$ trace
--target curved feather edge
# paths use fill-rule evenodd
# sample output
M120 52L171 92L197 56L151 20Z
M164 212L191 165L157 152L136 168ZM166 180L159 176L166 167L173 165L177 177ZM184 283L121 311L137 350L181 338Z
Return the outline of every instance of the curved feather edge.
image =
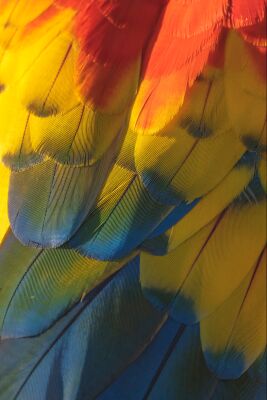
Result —
M23 246L14 236L10 230L0 248L0 285L2 289L0 293L0 335L1 339L35 336L39 335L55 324L57 320L65 314L77 303L82 300L87 294L113 274L128 261L123 259L119 262L103 262L83 257L73 250L65 248L44 250Z
M117 274L94 291L50 329L44 333L34 338L11 339L2 341L0 345L1 364L0 369L0 395L2 400L37 398L41 400L49 399L66 400L82 399L87 398L92 399L107 386L114 377L119 375L131 361L139 355L151 340L162 325L166 317L152 308L142 295L138 277L138 259L135 259Z
M208 369L202 353L198 325L190 327L183 326L169 318L153 341L138 359L127 368L125 372L108 387L97 399L101 400L126 399L133 400L159 400L163 399L174 400L178 399L183 400L233 400L237 398L241 400L249 400L253 399L264 400L266 388L265 361L265 355L259 358L238 380L220 380Z

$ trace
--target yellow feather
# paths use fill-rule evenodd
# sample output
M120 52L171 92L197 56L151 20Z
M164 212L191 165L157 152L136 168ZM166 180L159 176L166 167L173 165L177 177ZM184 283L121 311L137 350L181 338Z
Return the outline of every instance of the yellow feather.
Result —
M167 295L171 301L173 301L179 288L181 287L187 276L193 263L202 247L207 239L214 224L214 221L213 221L191 238L183 243L175 250L163 256L154 256L148 253L142 252L140 258L140 275L142 286L147 290L153 294L153 292L163 298Z
M7 24L14 25L18 27L22 27L34 19L39 15L54 2L51 0L38 0L40 1L32 0L9 0L7 1L0 1L0 8L1 11L0 16L0 24Z
M43 118L32 115L30 121L30 126L32 146L36 152L54 159L59 162L80 166L89 165L97 161L114 142L116 138L121 132L126 117L125 113L115 115L111 115L92 110L87 105L80 103L77 98L77 105L65 112L58 115Z
M47 47L40 52L41 47L38 40L34 45L30 45L24 48L22 53L18 60L17 74L20 77L17 84L17 92L24 107L35 114L43 117L69 109L77 103L77 99L75 95L74 76L75 54L71 37L68 33L64 33L55 38ZM29 61L34 53L36 54L41 52L30 65ZM44 45L42 37L41 39L41 45Z
M7 231L9 226L8 211L8 191L10 172L1 162L0 165L0 177L1 181L0 186L0 244Z
M198 204L183 218L166 233L169 237L168 246L169 251L171 251L193 235L217 216L245 187L253 176L254 168L245 166L234 168L225 178L221 183L200 200Z
M266 202L261 200L258 204L237 206L233 204L228 210L223 212L208 225L167 255L160 257L142 254L141 259L141 277L143 285L148 290L156 293L160 298L168 295L174 302L174 311L177 316L187 323L192 323L210 314L231 295L254 265L265 244L266 238L266 226L265 222L266 212Z
M0 156L6 165L13 169L18 169L26 167L33 162L37 162L37 156L33 150L30 138L29 123L30 115L28 111L20 104L18 100L11 91L8 90L0 95L0 117L2 122L0 140Z
M263 131L265 126L266 116L266 82L259 72L249 45L242 38L237 32L231 32L228 36L226 47L225 76L226 99L227 105L228 116L231 121L234 130L237 136L241 138L248 147L255 147L258 141L263 140Z
M259 204L250 206L244 206L240 210L235 207L228 210L222 220L218 224L205 248L201 253L194 266L193 272L181 290L181 293L185 298L194 299L195 311L199 318L209 314L221 304L232 292L237 287L256 261L265 244L266 238L266 205L263 200Z
M245 151L245 147L233 133L229 120L225 116L226 112L225 107L223 76L220 71L208 69L202 80L196 82L188 94L178 117L178 121L173 122L158 135L138 134L135 152L136 167L146 186L156 196L155 192L160 192L161 200L166 192L166 197L175 197L177 201L181 198L190 201L205 194L220 182L229 172ZM153 157L150 156L153 151Z
M56 69L63 52L67 40L71 41L72 36L67 32L73 17L73 11L68 9L48 19L45 23L41 24L36 28L26 33L22 29L16 34L9 47L7 54L1 63L0 74L0 80L6 87L13 85L16 92L19 89L17 87L20 83L22 88L24 83L38 66L45 77L45 74L52 75ZM45 82L39 81L26 90L39 91L38 87L44 88L51 82L51 77L49 82ZM38 74L37 70L34 74Z
M216 361L215 368L223 370L230 363L236 364L238 356L242 359L243 363L242 368L236 371L238 376L250 366L265 349L266 343L266 249L259 258L256 265L244 280L240 286L224 304L210 316L201 322L201 337L203 349L214 355Z

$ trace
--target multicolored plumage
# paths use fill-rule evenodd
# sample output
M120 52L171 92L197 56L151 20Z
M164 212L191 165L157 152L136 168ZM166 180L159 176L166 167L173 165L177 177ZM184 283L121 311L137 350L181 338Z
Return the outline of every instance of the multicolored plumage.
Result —
M0 158L0 400L146 400L218 400L222 399L264 400L266 393L265 360L266 326L266 4L263 0L41 0L0 0L0 113L1 117Z

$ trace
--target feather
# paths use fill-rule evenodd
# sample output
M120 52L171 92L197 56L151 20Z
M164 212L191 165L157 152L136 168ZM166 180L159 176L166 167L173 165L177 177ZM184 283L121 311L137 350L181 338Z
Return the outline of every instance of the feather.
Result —
M267 191L267 174L266 155L265 157L263 156L260 161L259 168L259 174L261 182L262 185L265 190L266 193Z
M2 339L18 337L36 336L50 327L75 304L82 300L85 295L119 269L122 265L123 261L116 263L103 262L82 257L73 250L65 249L54 249L44 250L25 247L9 232L1 248L0 257L1 285L3 287L0 293L1 305L1 331L0 335Z
M183 101L186 88L191 85L204 66L218 39L223 16L224 0L205 2L205 14L203 10L203 2L185 3L172 0L167 3L161 18L156 27L147 50L145 54L142 81L133 109L132 126L139 132L145 131L151 133L160 132L176 116ZM199 17L199 9L202 13L203 19Z
M232 32L228 37L226 48L225 69L225 89L228 114L235 132L242 140L248 149L256 148L257 146L261 147L261 143L266 135L266 109L265 105L266 91L266 78L259 71L257 66L260 64L263 69L266 61L264 55L257 53L253 46L247 43L236 33Z
M245 151L244 147L233 133L229 121L225 116L225 101L222 72L214 70L207 70L203 78L195 83L186 98L178 117L178 121L174 122L159 135L139 134L136 141L135 156L136 168L144 184L150 192L158 201L170 204L176 204L182 200L192 201L208 192L222 180L230 171ZM150 158L149 148L154 148L155 156Z
M192 237L183 243L167 255L160 257L142 254L141 259L141 278L144 289L149 299L160 309L170 307L172 315L180 321L187 324L193 323L212 313L219 305L223 303L238 286L253 267L266 242L265 214L266 210L265 196L260 188L258 198L251 199L251 205L246 198L241 197Z
M264 17L266 11L265 6L265 0L256 0L253 4L248 0L233 0L230 9L230 17L231 25L235 27L249 26L261 21Z
M130 105L138 84L140 64L140 54L141 48L134 50L135 58L130 60L131 65L127 64L124 73L124 79L116 84L116 93L110 93L103 87L104 97L112 97L112 103L106 108L94 103L96 99L82 98L78 85L75 78L79 72L79 65L85 63L88 70L96 68L101 71L96 72L99 78L87 71L86 76L93 76L93 85L97 85L97 92L101 92L101 84L105 85L103 75L110 80L110 71L106 64L110 61L100 60L103 65L99 65L94 57L87 62L79 59L82 51L79 46L79 32L73 32L74 10L58 8L54 5L25 26L10 50L7 62L1 63L3 87L9 86L11 99L4 98L0 107L0 113L5 116L8 129L2 152L2 156L6 164L15 169L25 168L34 164L47 156L61 163L72 164L82 166L91 164L99 160L125 128ZM104 15L99 16L102 22L98 21L97 12L91 10L90 18L96 18L95 24L89 30L94 28L102 34L101 26L112 26ZM21 120L14 122L12 116L18 113L22 115ZM127 39L122 34L121 30L113 26L117 34L122 35L123 40ZM86 90L89 90L90 83L86 82ZM12 68L16 59L16 68ZM14 73L10 74L10 65ZM21 132L20 136L16 134L17 130ZM5 114L7 108L10 114ZM91 44L95 46L95 39ZM110 55L110 49L106 49ZM100 28L96 27L99 22Z
M164 325L154 340L134 364L130 365L123 375L117 380L100 396L99 400L127 399L131 400L142 399L158 399L167 398L171 400L177 399L177 393L180 400L189 400L193 399L206 400L228 399L233 400L238 396L241 400L251 400L251 398L264 399L264 383L266 379L264 369L266 360L262 356L239 380L218 380L207 368L201 352L201 347L198 335L198 326L188 327L182 330L179 324L175 323L169 319Z
M16 397L21 400L30 398L47 399L67 399L72 400L86 397L95 398L130 362L134 360L149 342L164 322L165 316L155 311L143 297L138 279L138 261L135 260L101 287L94 291L81 303L76 306L51 329L36 337L32 338L12 339L1 342L0 349L1 359L0 374L5 376L5 380L1 380L0 387L0 397L4 400ZM16 373L16 380L12 379Z
M0 0L0 360L0 400L75 400L148 399L215 400L219 399L264 400L266 388L265 374L266 274L266 32L265 0L174 0L40 0Z
M98 0L97 2L78 4L79 10L74 30L80 44L81 50L78 63L78 83L83 96L89 104L96 108L114 113L122 112L125 107L129 106L136 92L139 76L139 59L161 7L161 2L152 2L148 0L127 0L123 2L118 2ZM142 6L142 13L139 12ZM140 27L136 31L136 26ZM104 40L108 37L109 41Z
M44 0L37 2L34 0L11 0L7 1L5 0L1 0L0 4L1 14L1 20L9 23L18 27L23 27L29 22L33 20L41 14L45 10L52 4L52 0Z
M43 160L42 156L37 154L33 149L30 136L29 125L30 114L21 105L15 95L10 91L8 90L0 95L0 115L3 122L0 143L0 155L4 163L9 169L16 170L25 169L30 165L34 165L39 163Z
M50 160L44 162L24 171L15 172L11 173L9 199L9 215L12 228L17 236L25 245L29 245L47 247L56 247L67 241L80 226L94 203L103 183L113 158L113 154L114 148L112 147L106 156L98 163L88 167L73 167L60 165Z
M159 250L162 242L163 246L163 254L173 250L182 243L187 240L209 223L225 209L242 191L250 181L254 172L254 164L255 160L250 155L246 154L237 164L229 174L224 178L222 182L200 199L197 203L191 203L187 205L187 211L175 224L173 219L173 223L169 230L166 230L161 236L146 240L144 248L153 253L154 249ZM157 234L161 234L160 230Z
M0 175L1 179L0 190L0 245L7 231L9 226L8 211L8 188L9 182L10 172L1 162L0 165Z
M266 346L266 249L260 255L254 267L238 288L224 304L209 317L201 321L201 338L205 356L209 368L216 373L216 375L223 379L235 379L241 376L264 351Z
M85 256L96 258L102 260L115 260L124 257L141 244L142 242L170 212L170 207L157 203L150 195L144 187L136 174L129 170L118 165L115 165L107 181L102 193L96 206L88 216L83 224L76 234L70 241L70 246L74 247L79 252Z
M126 121L126 114L110 115L98 111L94 111L77 99L77 103L74 107L59 115L51 116L43 118L31 115L30 121L31 139L34 151L50 158L62 164L74 165L81 167L94 164L103 157L110 146L114 145L115 139L123 134Z

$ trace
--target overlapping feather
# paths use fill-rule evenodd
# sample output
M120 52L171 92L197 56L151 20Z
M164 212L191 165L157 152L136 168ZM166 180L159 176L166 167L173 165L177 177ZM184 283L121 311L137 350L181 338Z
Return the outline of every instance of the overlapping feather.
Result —
M185 1L104 1L66 0L31 2L33 1L0 1L0 112L1 118L0 163L0 266L1 376L5 376L0 385L0 399L107 399L131 396L135 399L177 398L178 391L181 399L264 398L263 356L266 340L264 326L266 215L266 147L264 46L266 46L264 1ZM141 288L139 282L138 258L123 266L138 253L140 257Z

